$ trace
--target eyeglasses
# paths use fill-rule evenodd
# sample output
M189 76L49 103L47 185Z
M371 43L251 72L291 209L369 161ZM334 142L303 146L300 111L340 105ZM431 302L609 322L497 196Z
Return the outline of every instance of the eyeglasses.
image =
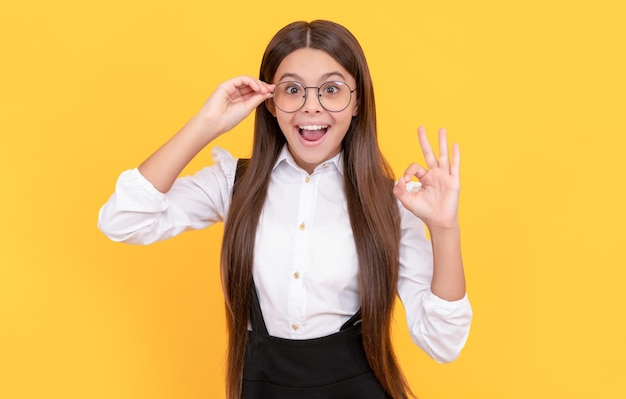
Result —
M307 87L295 81L286 81L276 85L272 94L274 103L282 112L292 113L301 109L305 105L307 94L307 89L317 89L317 96L321 106L329 112L339 112L344 110L350 105L352 94L356 89L352 90L346 82L336 81L332 81L324 83L318 87Z

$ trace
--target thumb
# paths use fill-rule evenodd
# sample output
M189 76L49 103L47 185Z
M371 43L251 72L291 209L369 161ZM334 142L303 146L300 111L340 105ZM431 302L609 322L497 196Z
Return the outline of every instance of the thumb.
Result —
M401 176L396 182L393 188L393 192L396 197L397 198L402 201L402 199L407 192L406 181L406 180L405 176Z

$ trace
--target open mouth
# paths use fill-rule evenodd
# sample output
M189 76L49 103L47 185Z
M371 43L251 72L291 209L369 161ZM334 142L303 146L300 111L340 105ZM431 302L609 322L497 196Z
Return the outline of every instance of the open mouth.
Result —
M298 125L297 127L299 131L300 136L306 141L315 142L321 139L326 133L328 129L329 125Z

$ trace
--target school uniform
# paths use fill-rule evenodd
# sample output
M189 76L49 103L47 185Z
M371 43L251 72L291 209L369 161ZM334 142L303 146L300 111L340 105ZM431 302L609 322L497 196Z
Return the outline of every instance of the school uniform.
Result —
M352 233L343 186L342 153L319 165L311 175L298 167L285 146L273 169L266 199L257 230L253 276L255 284L253 311L258 311L256 323L250 323L251 345L261 341L259 348L268 347L267 341L277 345L328 339L336 334L359 335L358 313L360 304L357 254ZM228 212L238 160L224 150L216 147L213 152L215 165L203 169L192 176L179 178L167 194L160 193L135 169L123 172L118 179L115 192L100 211L98 225L111 240L139 244L145 244L169 238L189 229L201 229L226 219ZM434 295L430 290L432 275L432 249L422 222L398 203L401 219L400 264L398 283L398 294L405 308L407 323L413 341L437 362L450 362L458 356L468 336L472 315L471 307L467 296L457 301L446 301ZM244 398L246 393L245 378L257 372L266 372L254 364L254 357L263 350L250 351L244 370ZM334 362L329 370L312 374L336 375L350 367ZM285 369L274 370L273 374L287 374L299 363L287 355ZM315 392L310 392L312 396L297 394L303 398L349 397L345 396L315 396ZM305 370L297 371L295 375L313 373ZM282 381L287 384L298 384L298 381ZM345 375L347 379L359 377ZM322 378L319 383L329 382Z

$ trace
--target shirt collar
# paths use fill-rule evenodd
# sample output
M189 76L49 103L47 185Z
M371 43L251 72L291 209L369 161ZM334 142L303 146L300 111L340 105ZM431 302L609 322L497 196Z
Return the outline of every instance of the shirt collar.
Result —
M272 170L275 170L282 162L286 163L295 169L302 170L296 163L288 149L286 143L282 149ZM325 169L332 165L343 175L343 152L341 152L336 155L322 163L316 168L316 171L323 168Z

